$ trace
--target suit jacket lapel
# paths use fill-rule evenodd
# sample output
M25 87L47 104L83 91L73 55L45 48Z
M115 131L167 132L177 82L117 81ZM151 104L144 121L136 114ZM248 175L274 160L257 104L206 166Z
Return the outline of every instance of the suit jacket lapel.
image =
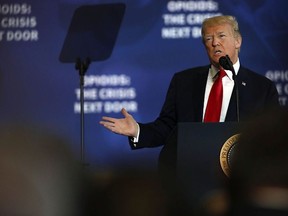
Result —
M195 97L195 102L194 106L195 114L196 121L201 122L202 122L203 115L204 99L206 86L207 78L209 71L209 66L205 68L204 67L203 71L199 71L198 77L197 81L198 80L197 86L195 86L196 90L194 91L196 92Z
M247 82L245 69L240 66L237 76L237 80L239 96L239 100L240 118L241 121L241 105L243 104L240 96L244 96L242 95L245 94L246 88L245 89ZM236 93L235 84L234 87L231 97L229 105L227 112L225 121L237 121L237 116L236 101Z

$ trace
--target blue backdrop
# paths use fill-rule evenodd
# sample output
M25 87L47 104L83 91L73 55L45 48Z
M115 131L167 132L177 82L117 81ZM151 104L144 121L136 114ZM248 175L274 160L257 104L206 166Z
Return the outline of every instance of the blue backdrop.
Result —
M86 74L85 81L85 159L95 169L112 169L119 166L133 166L156 167L159 152L161 148L146 149L131 151L126 138L112 133L101 127L98 123L103 115L121 117L120 110L123 105L139 122L149 122L156 118L161 108L171 77L176 72L191 67L208 64L208 60L200 38L201 21L206 17L221 14L231 14L238 18L243 38L240 59L242 64L271 79L276 83L282 105L288 105L288 63L287 59L288 17L287 13L288 5L287 0L213 0L205 1L123 0L126 8L112 54L107 60L92 62ZM73 63L63 63L58 60L75 9L83 5L117 3L121 1L105 0L44 0L40 1L34 0L19 1L13 0L0 0L0 79L1 85L0 120L2 124L15 123L33 124L56 132L70 140L73 151L78 154L80 150L79 78Z

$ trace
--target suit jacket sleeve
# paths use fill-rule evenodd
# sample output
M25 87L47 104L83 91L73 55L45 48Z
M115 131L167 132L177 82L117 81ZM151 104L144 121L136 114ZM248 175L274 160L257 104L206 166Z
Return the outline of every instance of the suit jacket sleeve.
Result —
M257 115L272 107L279 106L279 96L275 85L272 81L267 78L248 69L241 66L237 76L238 87L239 89L239 106L240 120L241 122L250 120ZM235 121L236 115L236 103L235 88L231 97L229 107L226 117L226 121Z
M154 122L147 123L143 124L144 123L138 123L140 127L140 132L139 141L135 147L134 144L130 138L129 142L132 149L136 149L146 147L155 147L160 146L164 144L166 139L171 131L175 126L176 125L175 98L175 83L176 81L175 76L172 79L167 92L165 101L159 116Z
M139 141L136 147L134 145L131 141L129 138L131 149L149 147L156 147L165 144L173 135L172 131L175 131L178 122L197 122L202 121L203 105L203 101L205 90L205 86L208 73L209 69L209 66L199 67L185 70L175 74L174 75L170 83L166 96L165 101L159 116L155 121L150 123L144 124L139 123L140 129L140 134Z

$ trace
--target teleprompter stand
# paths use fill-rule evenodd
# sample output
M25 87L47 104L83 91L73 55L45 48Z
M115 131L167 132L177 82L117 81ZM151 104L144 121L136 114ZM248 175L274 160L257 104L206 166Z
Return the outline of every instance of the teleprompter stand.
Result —
M88 69L91 62L96 61L102 61L108 59L112 53L124 14L125 10L125 5L121 3L116 3L114 4L84 5L77 8L74 13L60 54L59 60L64 63L75 63L75 69L79 72L80 80L80 114L81 128L80 132L81 138L81 160L82 164L85 164L85 155L84 132L84 76Z

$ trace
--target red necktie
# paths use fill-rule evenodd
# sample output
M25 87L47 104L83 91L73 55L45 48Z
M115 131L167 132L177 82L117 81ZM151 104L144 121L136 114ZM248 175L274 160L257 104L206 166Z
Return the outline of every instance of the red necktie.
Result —
M210 92L208 101L206 109L204 118L204 122L219 122L220 118L221 108L222 107L223 91L222 79L225 75L226 77L226 72L222 69L219 70L218 76L214 82Z

